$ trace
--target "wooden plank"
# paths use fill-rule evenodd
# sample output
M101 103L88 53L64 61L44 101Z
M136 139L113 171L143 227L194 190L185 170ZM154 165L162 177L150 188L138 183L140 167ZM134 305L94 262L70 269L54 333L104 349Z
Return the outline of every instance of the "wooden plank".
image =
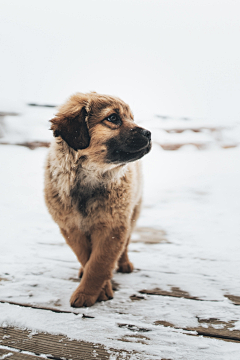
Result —
M55 358L61 358L79 360L87 359L92 360L100 359L101 360L109 359L112 353L116 354L116 359L122 359L121 354L124 353L124 359L129 360L131 359L132 353L114 349L106 350L103 345L84 341L72 340L63 335L54 335L47 333L33 333L29 330L23 330L10 327L0 328L0 345L24 351L29 351L36 354L48 355L51 359L50 355Z
M0 142L0 145L14 145L27 147L32 150L33 150L40 147L44 147L48 148L50 146L50 142L38 141L31 141L33 142L16 143Z
M43 104L31 103L26 104L29 106L36 107L42 107L51 108L55 108L59 105L47 104Z
M225 294L224 296L228 298L234 305L240 305L240 296L237 296L229 294Z
M142 296L139 296L135 294L134 294L130 296L130 299L133 301L137 301L146 299Z
M208 145L208 143L196 143L190 142L188 143L159 143L159 144L163 150L172 150L172 151L180 149L182 146L189 145L194 146L200 150L205 149Z
M63 310L59 309L55 307L40 306L26 303L21 303L12 301L4 300L0 300L0 303L6 303L11 305L15 305L23 307L27 307L35 309L45 310L50 311L57 313L68 313L76 315L80 315L79 314L78 312ZM83 317L90 317L88 316L83 314L82 318ZM92 316L91 318L93 318Z
M169 322L164 321L160 320L154 322L155 325L162 325L166 327L171 327L177 329L181 329L187 331L196 332L196 336L200 335L210 337L217 338L221 340L227 340L240 342L240 331L232 329L234 326L235 322L234 320L227 322L215 318L203 319L197 318L199 326L195 327L189 327L181 328ZM191 333L190 335L195 335Z
M22 353L18 351L16 351L12 349L1 349L0 347L0 360L6 359L13 360L37 360L46 359L46 357L36 356Z
M143 294L154 295L167 296L181 298L190 299L195 300L202 301L204 300L197 298L199 297L192 296L187 292L180 289L181 288L175 287L171 287L171 291L167 291L163 290L160 288L156 288L148 290L147 289L141 290L138 292Z
M140 290L139 293L151 295L167 296L181 298L189 299L193 300L204 301L218 302L218 300L211 300L201 299L197 297L193 296L191 296L188 292L184 291L177 287L171 287L171 291L162 290L161 288L147 289ZM224 296L230 300L234 305L240 305L240 296L237 296L229 294L225 294Z

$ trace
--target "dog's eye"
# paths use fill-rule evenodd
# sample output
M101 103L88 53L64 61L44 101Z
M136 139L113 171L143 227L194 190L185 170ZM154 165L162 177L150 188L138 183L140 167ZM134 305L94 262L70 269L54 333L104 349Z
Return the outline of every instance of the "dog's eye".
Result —
M107 118L108 121L113 122L114 122L118 119L116 114L113 114Z
M106 118L106 120L115 124L115 125L119 125L121 124L121 120L117 114L114 114L110 115L110 116Z

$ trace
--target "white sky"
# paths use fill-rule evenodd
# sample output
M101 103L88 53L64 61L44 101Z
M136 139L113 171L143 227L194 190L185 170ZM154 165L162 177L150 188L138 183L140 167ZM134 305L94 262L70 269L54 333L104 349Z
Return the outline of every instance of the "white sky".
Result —
M134 112L139 118L158 114L165 115L202 117L212 119L238 120L240 116L240 0L157 0L70 0L66 1L46 0L37 1L23 0L0 0L0 106L5 101L39 102L59 104L76 91L83 92L93 90L104 93L117 95L130 104Z

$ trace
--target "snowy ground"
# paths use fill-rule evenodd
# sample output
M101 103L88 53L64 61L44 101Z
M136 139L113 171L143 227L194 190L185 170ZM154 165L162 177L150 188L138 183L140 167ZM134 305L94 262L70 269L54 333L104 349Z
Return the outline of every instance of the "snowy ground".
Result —
M144 207L138 225L141 229L150 228L159 231L159 240L154 244L144 242L137 231L134 235L129 251L136 270L131 274L113 274L118 287L113 300L97 304L90 308L72 309L69 305L69 297L76 287L79 265L73 253L64 242L57 227L48 213L43 200L43 164L48 149L40 148L33 151L24 147L9 145L0 145L1 233L0 276L0 300L59 309L67 313L55 313L50 311L0 303L0 326L11 326L64 334L72 338L99 343L116 349L135 350L139 355L132 355L132 359L239 360L240 344L199 336L189 336L189 331L182 329L198 327L198 320L215 318L227 323L234 320L232 330L240 330L240 319L239 306L234 305L225 295L240 296L239 266L240 262L240 232L239 228L240 210L240 146L223 150L221 143L239 145L239 127L222 130L220 140L213 137L211 131L206 130L204 135L211 144L201 151L190 144L177 151L163 151L159 145L161 138L166 142L170 135L163 131L163 120L154 134L154 145L150 154L143 159L145 184L144 193ZM25 122L20 122L20 116L6 118L1 141L14 143L34 140L47 141L51 136L42 122L43 111L47 119L51 118L52 109L31 109L36 114L30 131L26 121L31 121L31 116L24 116ZM170 292L174 286L203 301L167 296L140 294L141 290L159 288ZM177 135L185 135L187 144L194 143L197 133L189 131ZM156 321L174 324L175 328L158 325ZM143 296L141 300L133 301L131 295ZM156 119L151 123L152 129L156 127ZM83 313L95 318L82 318Z

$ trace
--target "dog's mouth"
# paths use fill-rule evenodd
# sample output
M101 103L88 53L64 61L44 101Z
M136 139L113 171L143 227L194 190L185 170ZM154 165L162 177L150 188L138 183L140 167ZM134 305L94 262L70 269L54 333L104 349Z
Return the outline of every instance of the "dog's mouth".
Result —
M130 149L127 151L126 151L122 149L116 149L112 150L110 154L108 152L107 162L112 163L118 164L122 164L135 161L141 158L148 153L151 149L152 144L150 140L147 145L142 148L137 150L135 149Z
M107 152L105 160L108 163L118 164L122 164L135 161L139 159L145 155L150 151L151 147L151 135L150 131L144 129L136 126L136 127L130 129L124 130L117 136L110 139L106 142Z

